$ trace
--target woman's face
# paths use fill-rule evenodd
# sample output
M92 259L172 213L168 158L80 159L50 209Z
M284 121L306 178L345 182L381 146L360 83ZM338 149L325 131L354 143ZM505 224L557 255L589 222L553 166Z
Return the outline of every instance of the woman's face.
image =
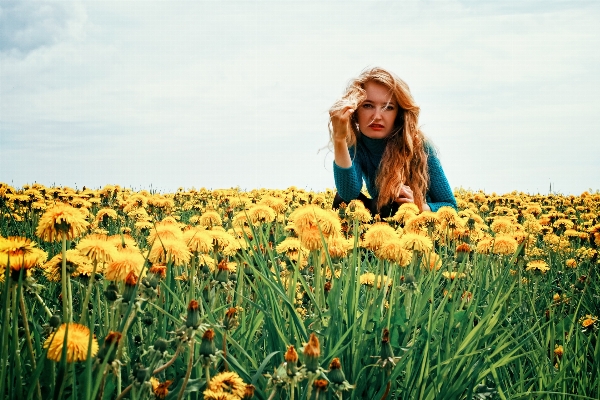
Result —
M376 139L386 138L390 134L394 127L394 122L398 113L398 103L393 95L387 87L374 81L368 81L364 86L366 93L366 99L359 106L357 110L357 117L360 131L369 138Z

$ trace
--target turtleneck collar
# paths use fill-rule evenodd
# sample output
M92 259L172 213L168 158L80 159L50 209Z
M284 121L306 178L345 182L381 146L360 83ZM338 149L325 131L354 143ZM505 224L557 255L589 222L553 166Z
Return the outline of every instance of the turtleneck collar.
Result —
M365 147L370 153L378 155L382 155L385 149L386 144L387 140L385 139L376 139L370 138L363 134L362 134L360 138Z

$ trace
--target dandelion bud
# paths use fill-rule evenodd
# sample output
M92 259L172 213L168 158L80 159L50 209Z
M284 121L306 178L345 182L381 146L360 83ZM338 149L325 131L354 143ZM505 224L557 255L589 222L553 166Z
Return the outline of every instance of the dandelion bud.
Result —
M327 281L324 285L324 290L325 298L327 299L332 287L332 283L329 281Z
M149 376L149 372L147 368L143 368L140 364L137 368L133 373L133 374L137 382L141 384L145 382Z
M389 342L389 331L386 327L383 330L381 345L381 354L380 356L381 360L386 360L393 359L394 357L393 351L390 343Z
M293 345L290 345L287 350L285 354L284 358L286 362L286 371L287 375L291 377L295 376L298 371L297 365L298 361L298 354L295 349Z
M245 389L244 394L242 399L244 400L251 399L254 397L255 388L254 385L250 384L245 385Z
M109 284L105 292L104 293L106 297L109 302L113 302L117 299L119 295L118 292L118 288L116 284L114 283L110 283L112 284Z
M168 346L168 342L165 339L161 338L157 338L153 346L155 350L161 353L163 353L167 350Z
M229 280L229 271L226 260L222 260L218 265L218 268L215 280L220 283L227 283Z
M200 347L199 354L204 357L209 357L216 354L216 347L213 340L215 335L214 331L211 329L207 329L203 335L202 338Z
M123 295L123 300L124 302L128 302L132 300L134 300L135 295L135 291L137 284L137 276L134 271L130 271L125 280L125 289Z
M116 350L119 343L122 337L121 333L116 331L112 331L105 337L104 344L98 355L99 360L104 361L105 358L107 358L107 364L111 363L115 360L116 356Z
M324 379L316 379L313 384L313 388L315 389L317 393L322 393L327 391L328 387L328 381Z
M318 361L320 354L320 346L319 341L317 337L314 333L311 333L309 341L305 346L303 350L305 361L305 365L306 369L310 372L316 372L319 367L319 363Z
M62 320L60 316L55 314L55 315L52 316L49 321L49 325L53 328L58 328L61 324Z
M334 358L331 362L329 367L330 371L327 375L328 378L331 383L340 385L343 384L346 379L344 374L341 368L341 364L339 358Z
M197 300L191 300L188 306L187 310L186 327L195 329L199 327L200 323L200 319L199 306Z
M151 315L147 315L142 318L142 323L147 326L150 326L154 324L154 319Z
M238 326L237 313L237 309L234 307L232 307L227 310L225 317L223 321L224 329L228 331L234 329Z

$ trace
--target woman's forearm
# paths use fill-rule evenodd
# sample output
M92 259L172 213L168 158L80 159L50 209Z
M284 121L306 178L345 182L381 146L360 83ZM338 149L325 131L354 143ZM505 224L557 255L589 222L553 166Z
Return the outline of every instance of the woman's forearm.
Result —
M345 140L334 140L333 145L334 143L334 159L337 166L344 168L350 168L352 165L350 154Z

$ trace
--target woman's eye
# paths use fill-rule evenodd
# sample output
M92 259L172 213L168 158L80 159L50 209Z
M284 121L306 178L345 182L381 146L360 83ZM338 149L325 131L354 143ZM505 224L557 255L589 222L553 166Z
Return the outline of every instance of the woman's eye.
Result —
M385 107L384 106L384 110L390 111L394 110L394 106L390 105L389 105Z
M371 108L374 107L370 104L363 104L363 108Z

